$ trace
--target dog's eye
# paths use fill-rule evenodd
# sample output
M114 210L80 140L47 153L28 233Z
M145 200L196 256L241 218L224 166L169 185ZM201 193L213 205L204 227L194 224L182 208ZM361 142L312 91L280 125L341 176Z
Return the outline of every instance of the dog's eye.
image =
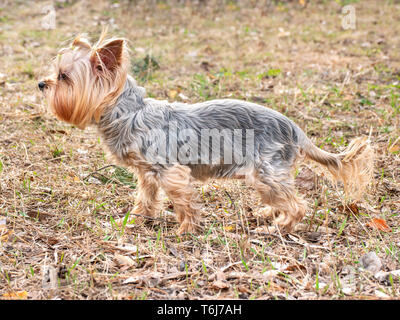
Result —
M59 73L58 78L59 82L61 80L66 80L68 78L66 74L64 73Z

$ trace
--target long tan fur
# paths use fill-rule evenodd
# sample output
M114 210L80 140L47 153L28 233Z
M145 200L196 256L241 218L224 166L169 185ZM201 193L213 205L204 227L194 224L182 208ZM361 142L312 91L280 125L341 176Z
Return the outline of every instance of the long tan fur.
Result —
M98 122L105 109L115 104L124 87L127 77L129 66L128 50L124 39L111 38L106 40L106 31L103 31L99 41L91 47L89 41L79 36L74 39L71 47L61 49L54 63L54 71L53 75L44 80L47 86L46 95L51 110L59 119L75 125L82 129L94 122Z
M368 184L371 181L373 173L374 151L367 137L358 137L351 142L344 152L337 154L330 153L317 148L309 139L301 149L305 152L306 157L323 165L327 168L334 178L334 182L339 181L343 182L345 194L353 200L359 200Z

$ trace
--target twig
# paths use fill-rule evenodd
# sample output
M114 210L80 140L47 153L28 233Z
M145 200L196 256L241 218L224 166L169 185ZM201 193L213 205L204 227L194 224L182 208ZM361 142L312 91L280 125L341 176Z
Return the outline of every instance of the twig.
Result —
M130 213L129 215L131 215L144 218L145 219L150 220L163 222L167 224L170 223L175 224L179 223L175 221L172 221L162 218L146 216L146 215Z
M224 190L225 193L228 197L229 198L234 210L236 210L236 207L234 202L231 196L227 190Z
M83 180L86 180L87 179L94 174L98 173L98 172L110 167L117 167L116 165L110 164L111 165L107 165L90 173L83 178ZM102 175L105 177L107 176ZM109 180L111 180L110 178Z

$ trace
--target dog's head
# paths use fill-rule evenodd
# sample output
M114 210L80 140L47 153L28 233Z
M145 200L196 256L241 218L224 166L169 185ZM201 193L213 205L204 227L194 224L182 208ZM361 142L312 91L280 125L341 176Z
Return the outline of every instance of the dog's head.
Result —
M88 40L79 36L73 41L70 47L61 49L54 61L52 74L38 83L38 87L44 93L51 111L61 120L73 124L82 129L94 122L98 122L105 109L114 104L124 87L126 81L129 64L128 52L125 40L120 38L105 39L105 33L103 33L96 45L91 45Z

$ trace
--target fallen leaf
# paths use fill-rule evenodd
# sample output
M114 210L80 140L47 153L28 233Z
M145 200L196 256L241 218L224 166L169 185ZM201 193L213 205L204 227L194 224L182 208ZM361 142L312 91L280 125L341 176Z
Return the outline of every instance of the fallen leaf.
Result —
M134 254L136 254L138 251L138 247L135 245L125 244L127 245L121 246L117 246L116 248L121 250L124 251Z
M250 289L243 285L239 285L238 284L237 289L240 293L251 294L252 292Z
M131 284L129 283L137 284L141 282L143 280L139 277L141 276L135 275L137 276L132 276L123 281L123 284Z
M290 273L298 270L299 271L307 271L306 267L300 264L295 264L297 265L290 265L286 267L284 271L287 273Z
M230 287L230 285L226 280L226 276L222 270L218 270L214 275L215 276L215 280L211 285L212 288L217 290L221 290L226 289Z
M389 147L388 150L390 153L395 153L399 151L400 151L400 146L398 145L393 145Z
M359 209L356 203L350 203L348 204L344 205L346 206L341 205L337 207L338 211L343 212L352 213L356 215L360 214L359 213Z
M226 289L230 287L229 283L227 281L221 280L217 280L213 282L211 286L213 289L220 290Z
M132 258L118 254L117 253L114 257L114 259L119 266L131 266L135 265L135 261Z
M213 79L217 79L216 78L213 74L209 73L207 74L209 78Z
M28 296L28 292L24 291L15 291L17 292L5 293L3 294L3 298L8 299L27 299Z
M234 231L235 230L235 226L226 226L224 229L229 232Z
M170 90L168 93L168 95L170 99L175 99L178 93L178 91L174 90Z
M358 215L359 214L359 210L357 204L353 203L351 203L347 205L348 209L353 213Z
M5 228L5 229L0 229L1 230L2 230L2 233L0 235L0 242L7 242L9 238L13 233L13 230L9 230Z
M377 229L384 232L390 232L392 231L390 227L389 227L384 219L376 218L372 218L366 225L369 227L373 229Z

